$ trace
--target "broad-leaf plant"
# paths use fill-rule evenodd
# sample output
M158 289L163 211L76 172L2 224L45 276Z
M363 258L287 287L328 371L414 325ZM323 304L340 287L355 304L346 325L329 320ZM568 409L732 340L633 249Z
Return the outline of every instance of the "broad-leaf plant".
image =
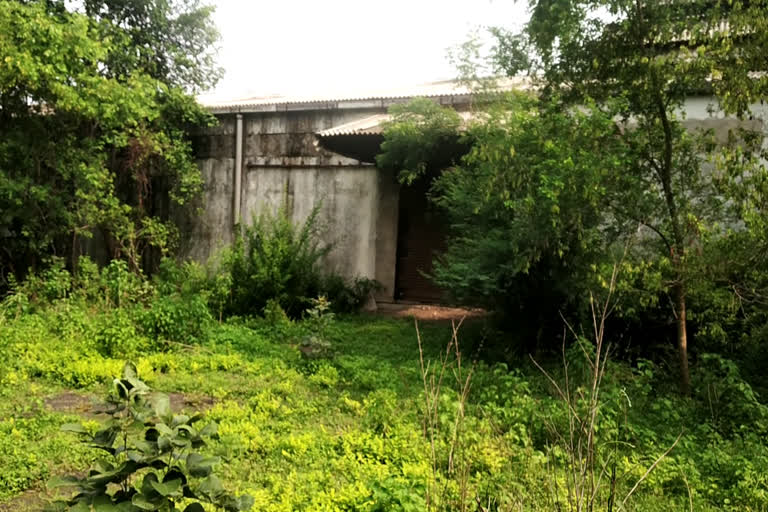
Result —
M92 511L104 512L117 511L170 511L203 512L203 503L211 504L215 509L230 512L249 510L253 504L253 499L247 495L237 497L225 491L219 478L213 474L213 467L221 460L217 457L204 455L198 452L208 440L217 438L217 425L213 422L205 423L201 414L189 415L172 413L168 395L152 391L138 376L134 364L126 363L121 378L115 380L103 412L111 416L94 434L81 424L65 424L62 429L79 435L84 443L103 452L103 456L98 459L84 477L72 476L55 478L49 482L49 487L71 487L76 490L72 498L53 502L46 510L79 512Z

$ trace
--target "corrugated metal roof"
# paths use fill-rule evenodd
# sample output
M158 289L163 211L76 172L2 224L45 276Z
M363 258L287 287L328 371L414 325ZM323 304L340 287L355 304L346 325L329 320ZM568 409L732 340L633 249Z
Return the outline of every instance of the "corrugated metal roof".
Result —
M342 135L371 135L380 134L382 130L381 124L391 119L391 116L387 114L377 114L359 120L347 123L324 130L317 133L318 136L322 137Z
M320 93L289 95L271 95L232 99L218 98L210 96L202 96L197 99L203 106L216 113L222 112L262 111L294 109L309 109L319 105L338 107L354 107L358 104L372 101L405 99L416 97L470 97L473 92L470 88L455 81L451 80L423 84L414 86L389 88L379 90L343 91ZM524 89L529 87L528 81L523 78L503 78L496 81L497 88L501 90ZM346 103L350 105L340 105Z
M382 124L392 119L390 114L377 114L355 121L347 123L317 132L316 136L325 137L345 135L376 135L382 133ZM472 112L458 112L464 123L476 117Z

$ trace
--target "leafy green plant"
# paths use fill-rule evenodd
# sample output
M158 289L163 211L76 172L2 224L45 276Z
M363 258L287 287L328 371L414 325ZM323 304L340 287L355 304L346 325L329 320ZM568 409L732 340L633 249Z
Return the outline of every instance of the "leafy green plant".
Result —
M741 372L736 363L716 354L703 354L697 370L701 373L697 377L696 381L699 386L698 398L705 404L709 412L709 420L713 428L722 435L727 437L736 436L741 432L748 431L762 434L768 432L768 407L760 401L759 397L752 388L741 376Z
M303 356L308 359L326 358L332 356L332 345L328 336L328 332L334 320L335 315L330 310L331 303L323 295L315 299L311 299L313 306L306 311L307 316L305 322L309 332L301 339L300 349Z
M156 272L152 275L152 281L157 291L160 295L168 296L178 294L183 296L202 295L207 295L209 286L208 270L198 262L192 261L179 262L172 258L164 258L161 261Z
M130 311L124 308L117 308L95 318L95 331L94 341L99 352L108 357L115 357L121 354L136 355L143 349L148 348L148 340L140 335L133 317L136 311Z
M331 303L334 311L340 313L355 313L361 310L372 293L382 290L382 285L376 280L360 277L355 279L350 283L340 275L332 274L324 277L322 285L322 291L323 295L327 296Z
M376 482L373 487L373 497L375 504L372 510L374 512L386 512L396 510L400 512L423 512L426 508L426 503L423 497L425 490L423 483L410 481L403 478L396 478L391 476L381 482Z
M328 297L336 311L353 312L359 310L372 292L381 287L376 281L368 278L357 278L351 281L338 274L324 269L324 260L333 247L321 241L321 227L318 220L319 206L316 206L302 224L295 224L283 209L274 214L267 212L253 218L252 223L244 227L243 234L237 237L232 247L222 253L220 268L209 288L214 292L210 301L212 308L221 314L245 316L256 315L277 304L292 319L300 318L304 311L312 305L312 299L321 295Z
M207 304L203 297L196 295L186 297L176 294L169 296L161 296L152 301L148 309L143 310L140 321L145 333L156 340L164 340L182 343L198 343L206 340L207 328L213 319Z
M320 209L315 207L301 226L295 225L283 209L276 214L266 213L254 217L251 225L245 227L243 236L238 236L230 253L223 263L223 268L232 275L232 293L227 313L241 315L256 314L264 309L268 300L273 299L292 317L298 317L309 303L310 298L318 296L322 280L321 263L332 247L319 242L318 214Z
M201 415L172 414L168 395L153 392L139 379L135 366L127 362L120 379L115 379L113 393L108 400L106 411L111 418L94 433L79 424L66 424L62 429L79 434L84 443L106 453L105 457L98 459L85 477L69 477L52 479L49 485L53 487L74 487L76 493L72 499L55 501L48 509L75 512L91 510L137 511L144 510L167 512L182 509L176 508L185 505L184 512L200 512L204 510L201 503L209 503L228 512L236 512L250 509L254 499L246 495L237 497L225 491L220 480L213 473L213 467L219 462L219 458L202 455L197 450L205 446L207 439L216 439L218 426L212 422L200 427Z
M144 275L138 272L134 272L130 270L127 263L123 260L115 259L102 269L101 274L101 285L107 304L117 307L137 302L150 296L152 292L152 287Z

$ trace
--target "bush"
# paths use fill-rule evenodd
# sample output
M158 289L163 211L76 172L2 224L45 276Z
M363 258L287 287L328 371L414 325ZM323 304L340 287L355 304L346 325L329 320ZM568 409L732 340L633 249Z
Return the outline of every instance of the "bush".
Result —
M234 512L250 510L254 499L246 495L237 497L225 491L220 480L213 472L213 467L219 463L219 458L202 455L196 451L205 446L209 440L217 438L217 424L212 422L200 427L202 415L187 416L171 412L169 396L153 392L139 379L135 365L126 364L121 379L115 379L113 394L108 398L106 411L112 417L94 434L80 424L65 424L62 429L80 435L84 444L106 452L112 456L98 460L85 477L76 476L53 479L48 485L54 487L73 487L78 491L73 499L56 501L47 510L125 510L179 510L185 505L184 512L198 512L204 510L201 503L210 503L218 509Z
M328 298L336 311L351 312L359 310L371 292L381 287L376 281L365 278L357 278L350 284L342 276L323 270L323 261L333 247L320 241L317 216L320 208L315 207L302 225L294 224L283 209L274 215L268 213L255 217L251 226L245 227L243 235L237 237L233 247L223 256L224 275L218 275L212 288L217 290L229 285L231 289L228 297L219 291L213 304L224 304L220 308L229 315L245 316L259 314L267 308L273 310L276 304L291 318L299 318L306 309L312 306L312 299L322 295Z
M147 348L147 340L139 335L132 317L135 313L129 310L120 308L109 311L102 315L97 316L95 320L96 328L95 336L96 348L103 356L112 357L137 354L143 349Z
M152 280L155 288L159 294L167 296L177 294L184 296L201 295L207 296L210 295L211 279L209 279L208 272L202 265L194 261L188 261L180 263L171 258L164 258L160 263L157 271L153 276Z
M319 211L317 206L301 226L294 225L282 209L276 216L268 213L254 218L252 225L245 227L243 235L237 237L231 251L224 259L224 267L232 276L232 293L227 309L228 313L241 315L256 314L262 311L270 299L274 299L292 317L299 317L310 299L319 295L322 281L321 264L322 258L327 255L331 247L318 242L317 216Z
M350 284L340 276L335 274L325 276L322 287L322 294L328 298L334 311L340 313L353 313L359 311L365 304L370 294L377 291L381 290L381 284L377 281L366 278L357 278Z
M160 296L153 300L149 308L142 313L140 322L146 335L152 337L156 340L164 340L188 343L199 343L205 341L207 336L207 328L213 319L204 298L200 295L184 296L175 294L168 296Z

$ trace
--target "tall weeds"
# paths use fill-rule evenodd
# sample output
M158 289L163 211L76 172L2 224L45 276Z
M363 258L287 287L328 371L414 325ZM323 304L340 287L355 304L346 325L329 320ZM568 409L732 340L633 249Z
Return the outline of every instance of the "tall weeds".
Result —
M562 378L560 382L531 356L532 363L543 373L554 389L566 411L567 425L564 429L553 422L548 425L555 444L550 447L551 461L557 466L557 458L554 448L559 448L565 455L562 467L553 467L551 485L552 502L556 510L563 510L561 499L563 491L558 475L564 475L565 509L571 512L591 512L596 509L609 511L625 510L628 501L641 484L677 444L682 436L682 432L670 447L654 461L628 491L621 495L617 470L617 462L623 442L618 436L622 429L617 425L615 438L611 439L599 435L603 411L608 402L602 395L610 349L605 340L605 326L614 306L613 297L618 275L618 265L614 265L606 298L601 304L590 294L593 337L591 341L580 335L564 319L567 329L563 337L562 363L563 369ZM574 378L570 368L571 362L566 354L565 343L568 331L576 339L576 343L586 364L586 379ZM630 405L628 397L624 394L618 399L626 401L626 408Z
M426 510L455 510L461 512L470 510L469 482L470 470L468 458L465 456L463 438L465 414L475 367L463 365L461 351L459 347L458 333L463 319L457 323L452 321L452 334L449 342L437 361L425 361L422 340L417 321L415 322L419 352L420 371L424 392L424 406L422 420L424 437L429 441L430 451L431 475L426 487ZM453 398L453 416L448 424L445 420L446 396ZM458 496L452 496L449 492L448 483L454 481L458 489ZM446 388L451 389L454 393L443 393Z

